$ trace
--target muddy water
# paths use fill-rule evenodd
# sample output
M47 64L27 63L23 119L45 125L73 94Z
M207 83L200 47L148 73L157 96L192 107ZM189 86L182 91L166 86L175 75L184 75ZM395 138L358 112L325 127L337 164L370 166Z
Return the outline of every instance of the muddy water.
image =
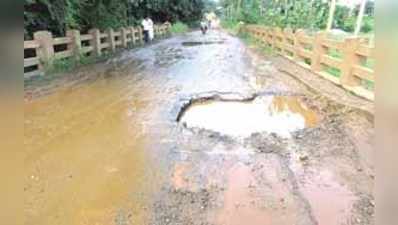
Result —
M268 71L255 71L259 66L251 62L251 56L240 41L222 32L212 31L205 36L197 32L161 41L145 48L125 52L101 65L105 70L95 67L96 74L90 74L91 68L87 68L84 75L96 77L83 82L72 80L75 85L64 85L59 81L52 92L40 86L29 89L47 93L25 103L25 185L25 225L127 225L136 224L149 225L182 224L199 225L208 224L223 225L258 224L291 225L340 224L360 217L361 225L371 224L371 206L358 204L359 200L366 203L363 193L370 195L369 174L357 172L357 154L350 143L350 132L342 133L345 129L334 116L331 124L324 124L322 110L310 109L301 97L290 97L283 92L294 92L298 96L309 95L296 81ZM189 127L201 127L205 130L186 129L175 121L187 97L210 92L229 93L257 93L269 91L281 94L260 97L251 102L214 101L191 105L182 118ZM234 136L246 136L259 131L264 133L244 144ZM253 87L249 79L257 79L259 75L265 86ZM184 46L184 42L201 42L214 41L219 43ZM211 132L207 133L206 129L218 131L232 137L225 138ZM282 141L269 133L277 133L285 137ZM263 145L273 151L262 151ZM299 132L298 136L290 135L294 131ZM301 154L305 155L304 160L299 159ZM356 124L357 130L362 124Z
M292 132L308 127L315 126L317 121L317 115L309 109L296 97L276 96L262 96L248 102L238 101L210 101L198 103L191 106L185 111L180 121L190 127L197 127L215 131L220 133L237 137L247 137L254 133L261 132L275 133L283 137L290 137Z
M254 207L250 207L250 203L251 205L256 198L250 197L250 188L252 184L253 186L255 181L249 167L242 165L238 165L228 171L230 172L227 175L228 179L227 183L228 187L225 193L224 205L223 210L219 215L219 220L220 224L238 225L246 223L250 221L250 224L257 225L266 225L271 224L272 218L272 214L269 214L265 211Z
M320 224L329 225L338 224L342 224L347 221L343 219L348 217L352 209L353 205L352 205L356 198L352 192L342 185L338 183L331 173L328 171L321 171L316 181L313 176L310 178L314 180L303 181L302 188L301 190L303 194L308 200L311 206L314 210L313 211L315 217Z
M61 91L53 95L45 97L25 105L25 140L26 152L25 163L27 172L25 192L28 193L26 198L28 222L25 224L112 224L116 218L128 221L133 219L140 224L145 224L148 218L145 208L149 205L144 196L135 194L144 191L148 193L156 183L156 175L147 176L148 173L158 173L150 168L151 158L145 153L146 145L146 138L142 136L144 129L139 114L145 107L145 102L134 98L129 95L123 95L122 91L125 87L118 80L108 82L100 82L74 90Z

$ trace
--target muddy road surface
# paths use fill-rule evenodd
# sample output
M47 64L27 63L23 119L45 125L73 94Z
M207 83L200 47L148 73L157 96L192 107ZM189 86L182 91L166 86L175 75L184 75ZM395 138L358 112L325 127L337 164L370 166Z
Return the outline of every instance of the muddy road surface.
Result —
M244 45L240 40L220 31L210 31L206 37L196 32L160 41L148 47L127 51L104 63L83 68L67 77L44 82L30 82L26 84L25 119L25 225L268 225L363 225L374 224L374 200L372 192L374 180L373 156L373 116L366 112L347 106L342 102L334 102L304 85L290 75L278 71L272 63Z

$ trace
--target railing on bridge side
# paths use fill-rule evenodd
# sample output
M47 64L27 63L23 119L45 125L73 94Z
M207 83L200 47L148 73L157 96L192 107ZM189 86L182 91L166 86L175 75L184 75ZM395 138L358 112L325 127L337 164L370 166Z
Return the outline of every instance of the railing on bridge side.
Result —
M280 55L317 74L333 82L358 95L366 98L370 100L374 100L374 90L375 76L373 67L374 55L374 47L370 45L367 39L356 37L348 37L343 40L338 40L328 37L328 33L320 32L313 35L308 34L301 30L294 32L290 29L271 28L257 25L248 25L241 28L241 32L247 32L271 48Z
M24 40L24 78L29 78L33 76L44 75L46 65L54 60L75 57L80 57L81 55L90 56L100 56L107 52L114 52L119 48L126 48L130 45L134 46L143 43L144 39L142 29L141 27L129 27L127 28L122 28L118 31L114 31L113 29L109 29L102 33L99 29L92 29L86 34L81 34L79 30L68 30L65 37L53 37L52 33L47 31L41 31L34 33L33 40ZM171 23L166 23L161 25L155 25L154 30L155 38L164 36L170 32Z

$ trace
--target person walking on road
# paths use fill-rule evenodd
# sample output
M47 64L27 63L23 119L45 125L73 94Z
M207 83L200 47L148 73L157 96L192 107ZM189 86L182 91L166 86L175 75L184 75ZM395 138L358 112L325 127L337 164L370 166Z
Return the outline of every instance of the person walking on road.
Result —
M143 29L144 35L144 41L147 43L151 42L154 36L153 23L149 16L146 16L144 20L142 22Z
M201 30L203 35L205 35L208 29L208 23L206 21L202 20L200 24Z

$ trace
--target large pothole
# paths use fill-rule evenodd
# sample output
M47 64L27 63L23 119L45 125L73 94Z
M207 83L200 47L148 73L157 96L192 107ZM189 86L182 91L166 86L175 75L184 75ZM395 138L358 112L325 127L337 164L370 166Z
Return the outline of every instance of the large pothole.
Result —
M188 47L196 46L205 45L222 44L225 42L223 41L189 41L187 42L182 42L182 45Z
M225 135L236 137L246 137L250 136L254 133L274 133L282 137L289 138L293 132L309 127L315 126L318 121L318 117L316 113L307 107L300 97L294 96L278 96L267 95L244 99L234 100L229 98L225 99L219 96L215 98L208 97L201 99L195 99L188 104L179 115L178 122L183 124L188 128L198 128L213 131Z

